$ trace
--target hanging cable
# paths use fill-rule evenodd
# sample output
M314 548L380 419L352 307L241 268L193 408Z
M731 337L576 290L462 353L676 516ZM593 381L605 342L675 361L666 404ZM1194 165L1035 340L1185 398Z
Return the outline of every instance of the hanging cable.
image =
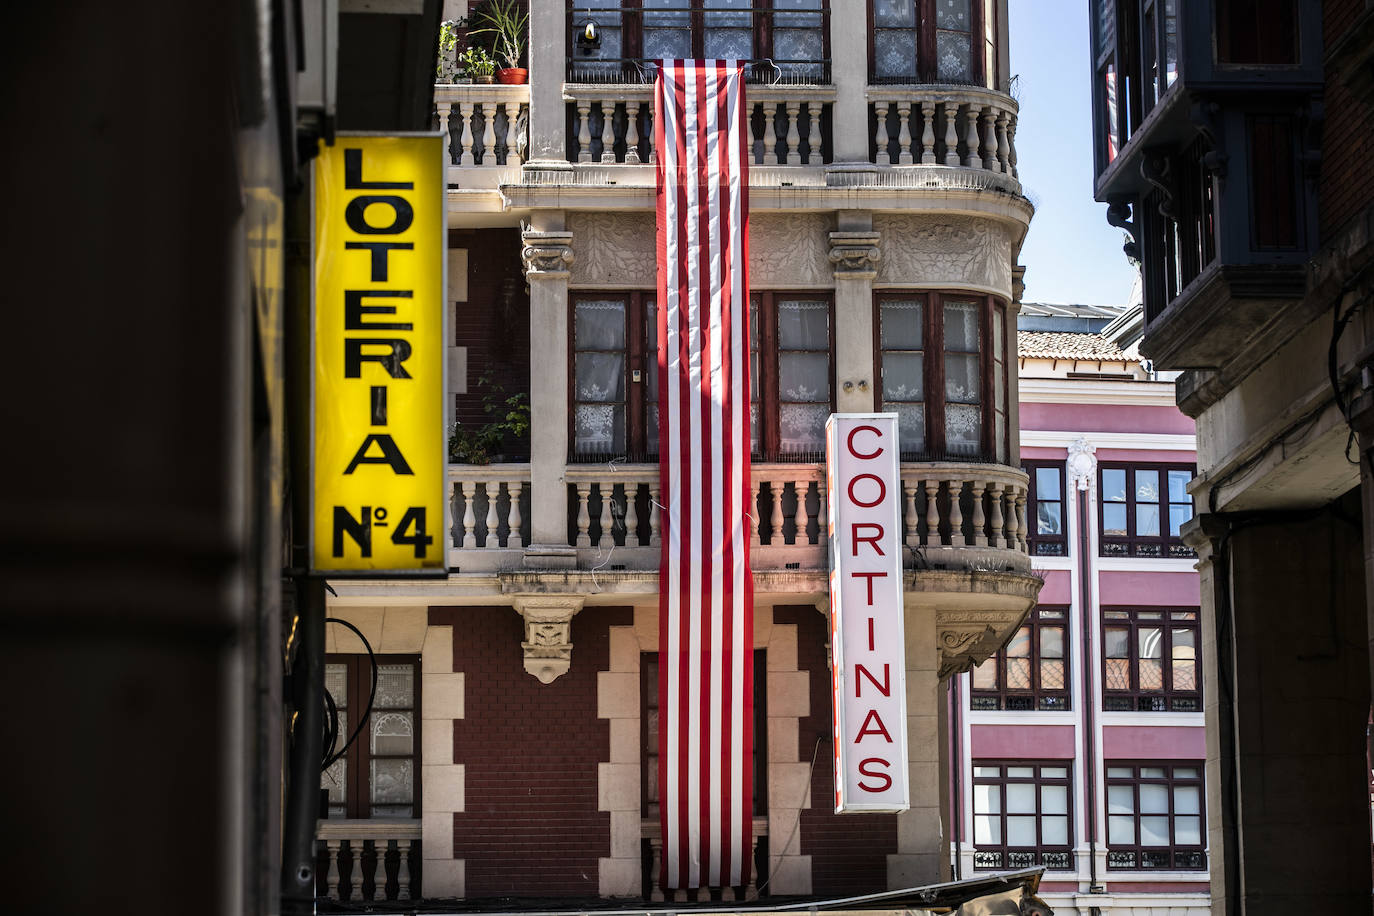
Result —
M371 688L367 704L361 715L353 732L343 747L323 760L321 770L326 769L343 756L356 740L361 732L372 710L378 686L379 672L375 654L369 642L360 630L350 622L342 619L329 617L324 622L338 624L344 626L353 632L363 644L367 652L371 666ZM335 730L337 730L337 714L335 714Z

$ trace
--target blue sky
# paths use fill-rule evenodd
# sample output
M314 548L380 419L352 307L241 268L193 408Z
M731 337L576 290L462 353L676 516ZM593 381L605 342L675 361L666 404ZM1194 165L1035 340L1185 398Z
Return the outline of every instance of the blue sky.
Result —
M1092 199L1092 168L1088 13L1086 0L1010 0L1011 73L1019 76L1015 93L1021 103L1016 140L1019 178L1037 210L1019 260L1027 268L1024 301L1096 304L1120 304L1126 302L1135 274L1122 253L1123 232L1106 224L1106 206Z

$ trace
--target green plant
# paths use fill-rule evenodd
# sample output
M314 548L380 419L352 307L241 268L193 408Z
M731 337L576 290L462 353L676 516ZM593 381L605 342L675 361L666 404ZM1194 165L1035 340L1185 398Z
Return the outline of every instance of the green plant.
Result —
M504 62L507 68L518 68L525 53L528 37L529 13L521 7L520 0L488 0L473 14L474 22L480 26L472 31L468 35L491 34L494 38L494 55Z
M453 20L446 20L441 23L438 54L436 65L436 83L452 83L457 76L458 62L455 53L461 31L468 24L464 18Z
M491 76L495 69L495 61L490 57L485 49L479 46L469 46L460 53L457 59L462 71L471 76Z
M450 462L484 465L490 463L493 455L498 453L507 437L520 438L530 429L530 410L528 394L521 392L508 394L503 386L486 375L479 378L477 385L482 390L483 411L490 419L482 425L467 427L457 420L450 429L448 444Z

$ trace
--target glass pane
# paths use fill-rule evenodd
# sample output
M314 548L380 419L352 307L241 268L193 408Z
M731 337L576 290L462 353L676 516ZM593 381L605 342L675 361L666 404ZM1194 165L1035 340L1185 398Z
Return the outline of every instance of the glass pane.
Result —
M981 380L979 368L979 357L975 354L956 354L946 353L945 358L945 391L947 401L955 403L978 404L981 399Z
M1169 791L1167 786L1160 784L1141 784L1139 788L1139 800L1141 813L1154 814L1168 813L1169 807Z
M1062 779L1067 778L1067 767L1041 767L1041 777L1047 779Z
M409 755L413 753L413 714L409 712L374 712L372 716L371 753L375 755Z
M1128 785L1109 785L1108 790L1108 814L1134 814L1134 799L1133 788ZM1130 770L1125 770L1127 776Z
M1034 767L1028 766L1009 766L1007 770L1007 774L1009 778L1022 778L1029 779L1034 777Z
M996 661L994 656L972 670L972 685L974 689L996 689Z
M819 11L822 7L821 0L774 0L773 7L776 12L774 18L775 37L777 31L783 29L820 29L824 23Z
M650 59L684 59L691 57L691 33L685 29L650 28L647 23L643 30L642 45L645 56ZM643 17L648 21L651 15L646 12Z
M1124 691L1130 689L1130 683L1129 660L1124 658L1107 658L1104 663L1104 687L1108 690Z
M1035 469L1035 477L1036 499L1041 500L1058 500L1062 499L1061 490L1060 472L1058 468L1049 468L1041 467Z
M946 448L953 455L973 455L979 453L982 423L980 407L974 405L946 404Z
M874 35L874 72L877 79L914 78L916 70L917 48L915 30L877 30Z
M1171 470L1167 473L1169 492L1168 502L1191 504L1191 498L1188 494L1186 488L1192 477L1191 472Z
M1179 537L1181 533L1181 526L1192 518L1193 512L1191 504L1185 505L1169 505L1169 534L1173 537Z
M1201 813L1200 800L1200 786L1175 786L1173 790L1174 810L1176 814L1186 814L1193 815Z
M812 301L783 301L778 304L778 332L779 348L785 350L792 349L829 350L829 303Z
M1197 769L1193 767L1174 767L1174 777L1177 779L1196 779L1200 777Z
M739 29L712 28L708 27L703 41L705 54L708 59L746 60L753 57L753 28ZM713 14L719 17L730 14ZM743 15L747 22L749 13Z
M882 349L922 350L923 346L924 321L923 316L923 303L917 299L910 301L890 301L882 303L880 314L880 341Z
M1141 832L1140 845L1145 846L1170 846L1169 829L1169 818L1165 816L1141 816L1140 821L1140 828Z
M1133 768L1129 767L1107 767L1107 774L1109 778L1132 778L1134 774Z
M1042 817L1041 821L1042 843L1046 845L1068 845L1068 818L1064 816L1053 816L1049 817Z
M938 65L938 79L943 82L968 83L971 79L971 44L970 35L965 32L952 32L938 31L936 38L936 49Z
M1129 630L1117 627L1109 627L1104 630L1104 641L1106 657L1112 659L1120 659L1129 658Z
M779 418L781 451L790 453L801 452L816 452L824 449L824 427L830 411L828 403L820 405L800 404L781 404Z
M1202 845L1200 830L1201 818L1196 816L1184 816L1174 818L1174 843L1181 845Z
M925 427L925 411L924 404L896 405L899 425L899 447L905 452L923 452L926 446ZM886 409L893 409L890 405Z
M624 435L624 407L615 405L577 405L574 414L575 436L575 449L580 453L602 454L623 451Z
M1184 661L1174 660L1172 668L1172 686L1174 690L1183 691L1192 691L1197 689L1196 672L1196 664L1192 661Z
M1127 507L1121 503L1108 503L1103 506L1103 535L1123 537L1127 535Z
M374 707L381 709L414 709L414 667L409 664L393 665L383 664L378 666L378 684Z
M1036 787L1032 784L1026 783L1024 784L1010 784L1006 786L1006 809L1009 813L1026 814L1036 814Z
M1041 814L1068 814L1067 786L1053 786L1047 785L1040 787L1041 799Z
M785 352L779 354L779 379L780 401L824 402L828 404L830 399L829 380L829 353Z
M981 814L997 814L1001 812L1001 787L994 785L974 785L974 812Z
M625 345L625 304L619 301L589 301L577 303L575 307L575 349L611 350L623 349Z
M730 28L752 30L753 24L751 11L752 0L703 0L704 17L707 30ZM687 5L684 1L681 5Z
M894 353L883 353L882 362L883 384L883 398L887 400L911 402L923 400L924 366L923 354L917 353Z
M1097 20L1097 50L1099 54L1112 48L1115 43L1115 0L1096 0Z
M687 8L691 5L685 0L645 0L642 4L645 11L642 17L644 26L656 28L668 27L687 28L690 22L690 13ZM649 12L656 9L660 12Z
M1126 502L1126 475L1124 469L1103 469L1101 475L1101 497L1103 501L1118 502Z
M1001 769L997 766L980 766L974 765L974 777L982 777L989 778L1001 776Z
M371 764L371 803L376 804L410 804L413 800L413 762L408 759L372 759Z
M1042 659L1040 663L1041 683L1042 689L1051 690L1063 689L1065 685L1065 662L1061 659Z
M968 31L971 27L970 4L969 0L937 0L935 7L937 28Z
M1139 689L1146 691L1158 691L1163 689L1162 664L1158 659L1142 659L1139 663Z
M327 664L325 672L325 688L334 700L335 706L341 709L347 706L347 664Z
M1063 534L1062 519L1062 502L1037 502L1037 535L1058 535Z
M1142 778L1165 778L1165 767L1148 767L1141 767L1141 774Z
M975 815L974 820L974 840L976 844L996 845L1001 843L1001 828L999 816Z
M1007 821L1007 844L1014 846L1036 846L1036 818L1032 816L1008 816Z
M1008 688L1019 690L1028 690L1032 688L1031 677L1031 662L1029 658L1007 658L1006 663L1006 679Z
M1040 654L1042 659L1055 659L1064 657L1064 631L1062 627L1042 627L1039 634L1040 638Z
M1139 657L1143 659L1157 659L1162 657L1162 629L1155 627L1143 627L1138 630Z
M947 352L977 353L979 340L978 327L978 314L979 306L975 303L946 302L944 306L944 324L945 338L944 345Z
M787 61L821 61L824 57L822 32L817 28L777 28L774 32L774 55L776 60ZM819 78L821 71L819 67L789 66L783 65L784 72L808 76L814 79ZM819 18L809 15L795 14L785 18ZM784 18L781 13L778 18Z
M884 28L915 27L916 21L914 0L873 0L873 14L875 27Z
M1136 510L1136 536L1158 536L1160 532L1160 511L1159 506L1142 503L1138 503Z
M625 353L584 352L576 354L574 401L615 402L624 401Z
M1108 819L1109 834L1108 839L1109 843L1117 845L1134 845L1135 839L1134 817L1129 815L1110 815Z
M321 787L327 789L330 806L330 815L334 816L334 805L347 805L347 757L334 761L321 775ZM338 715L339 723L338 728L340 733L335 745L335 751L343 747L349 738L346 711L340 711ZM345 812L341 809L338 816L343 816Z
M1160 503L1159 472L1154 470L1136 470L1134 474L1136 498L1137 502Z
M1008 643L1006 649L1006 653L1009 658L1028 657L1031 653L1030 628L1023 626L1017 630Z

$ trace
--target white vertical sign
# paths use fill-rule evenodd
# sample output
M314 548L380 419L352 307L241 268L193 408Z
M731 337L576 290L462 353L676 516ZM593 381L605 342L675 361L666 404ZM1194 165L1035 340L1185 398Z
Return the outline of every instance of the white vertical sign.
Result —
M896 413L833 415L827 421L827 483L828 487L834 762L837 812L895 812L909 809L906 719L902 565L901 494Z

